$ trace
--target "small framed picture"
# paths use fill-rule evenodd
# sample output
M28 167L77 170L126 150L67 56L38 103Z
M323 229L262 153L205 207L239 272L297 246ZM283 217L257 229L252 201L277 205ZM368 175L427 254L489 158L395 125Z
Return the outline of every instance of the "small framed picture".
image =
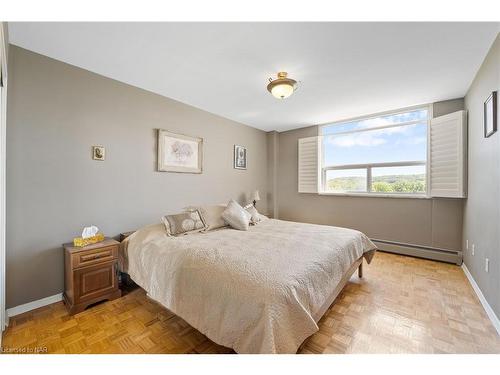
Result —
M243 170L247 169L247 151L245 147L237 145L234 145L234 168L237 169L243 169Z
M497 93L495 90L487 99L484 103L484 134L485 138L489 137L497 131Z
M105 147L101 146L93 146L92 149L92 156L93 160L105 161Z

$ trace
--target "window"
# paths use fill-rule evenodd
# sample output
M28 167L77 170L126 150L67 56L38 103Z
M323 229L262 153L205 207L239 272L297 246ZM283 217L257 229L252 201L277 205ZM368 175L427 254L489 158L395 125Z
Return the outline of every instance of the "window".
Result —
M428 107L422 107L409 110L396 112L337 123L325 125L320 128L321 141L321 186L323 192L339 193L392 194L390 195L419 194L425 195L427 191L427 146L428 131L430 118Z

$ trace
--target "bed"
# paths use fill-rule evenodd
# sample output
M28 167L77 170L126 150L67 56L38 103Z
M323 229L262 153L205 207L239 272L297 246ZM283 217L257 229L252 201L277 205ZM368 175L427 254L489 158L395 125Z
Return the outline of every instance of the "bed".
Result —
M228 228L176 237L167 236L162 224L148 226L137 231L122 242L120 257L122 271L147 292L148 296L182 318L217 344L232 348L239 353L295 353L306 338L318 330L317 323L358 267L362 266L363 257L370 262L376 249L375 245L361 232L345 228L268 219L243 231Z

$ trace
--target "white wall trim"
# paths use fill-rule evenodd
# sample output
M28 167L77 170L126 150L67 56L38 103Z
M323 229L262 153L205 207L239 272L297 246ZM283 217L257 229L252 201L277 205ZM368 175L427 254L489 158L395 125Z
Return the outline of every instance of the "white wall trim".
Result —
M497 332L500 336L500 321L491 307L485 298L482 292L473 277L464 263L463 262L462 268L465 274L477 296L491 321Z
M6 119L7 85L7 63L6 56L7 46L4 44L7 37L7 26L3 21L0 24L0 61L2 72L3 87L1 91L2 96L0 102L1 106L0 123L0 344L1 342L1 336L6 324L7 316L5 309L6 305L6 256L5 241L6 235L5 231L6 225L6 171Z
M34 301L21 305L11 308L7 309L7 316L8 318L30 311L38 308L43 307L56 302L62 301L63 297L63 293L60 293L55 295L47 297Z

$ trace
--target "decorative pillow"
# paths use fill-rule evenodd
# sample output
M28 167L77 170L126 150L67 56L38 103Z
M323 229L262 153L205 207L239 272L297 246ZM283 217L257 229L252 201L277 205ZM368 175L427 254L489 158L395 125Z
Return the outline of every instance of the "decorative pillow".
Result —
M227 224L222 217L222 214L226 208L226 204L221 204L217 205L208 205L196 207L187 207L186 210L192 212L196 211L200 212L201 216L207 227L207 230L211 230L227 226Z
M251 217L250 222L252 224L258 224L262 219L260 214L257 210L253 205L250 206L245 208L248 213L250 213Z
M252 215L248 212L235 201L231 200L222 214L223 219L229 224L232 228L240 230L248 230L249 224Z
M167 215L161 218L163 223L164 223L168 236L175 236L198 232L202 231L206 229L206 225L202 217L198 211L194 211L192 212L188 212L172 215Z

